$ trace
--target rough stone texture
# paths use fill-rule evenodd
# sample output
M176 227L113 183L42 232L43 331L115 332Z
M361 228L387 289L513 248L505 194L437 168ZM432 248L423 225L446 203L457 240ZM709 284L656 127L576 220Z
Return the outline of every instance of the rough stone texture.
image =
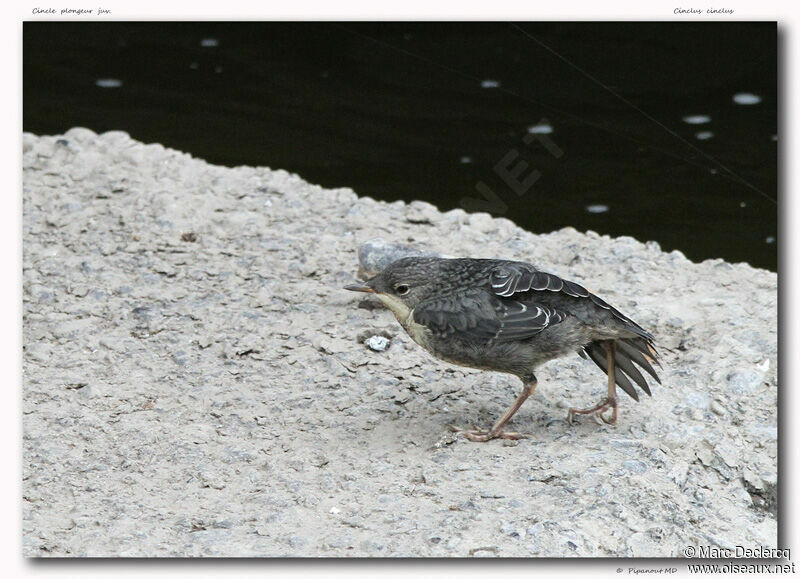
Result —
M381 203L346 189L326 190L283 171L246 167L224 169L158 145L143 145L120 131L97 135L81 128L58 137L24 137L24 554L37 556L681 556L685 545L776 547L777 275L719 259L693 264L678 252L662 253L657 244L565 229L542 236L525 232L507 220L455 210L442 214L427 204ZM592 404L603 395L606 380L591 363L574 356L550 363L538 372L540 386L511 424L533 436L520 442L471 443L448 432L447 424L488 426L511 403L520 385L511 377L450 366L427 357L373 299L340 289L356 280L358 244L378 236L448 254L528 260L588 286L654 333L664 355L663 385L638 404L624 398L617 428L585 419L571 428L564 420L568 407ZM365 343L373 335L390 339L388 349L376 352Z
M404 244L396 243L380 238L375 238L362 243L358 249L358 256L359 266L357 274L359 278L366 280L378 274L387 266L397 260L407 257L448 257L442 254L410 247ZM423 204L423 202L416 201L411 204ZM431 204L424 204L430 207L435 210Z

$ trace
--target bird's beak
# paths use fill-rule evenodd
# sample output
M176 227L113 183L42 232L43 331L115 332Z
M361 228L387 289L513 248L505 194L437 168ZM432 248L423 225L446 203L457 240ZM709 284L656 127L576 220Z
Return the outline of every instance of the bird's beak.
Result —
M368 293L376 293L372 287L365 285L352 284L342 288L351 291L363 292Z

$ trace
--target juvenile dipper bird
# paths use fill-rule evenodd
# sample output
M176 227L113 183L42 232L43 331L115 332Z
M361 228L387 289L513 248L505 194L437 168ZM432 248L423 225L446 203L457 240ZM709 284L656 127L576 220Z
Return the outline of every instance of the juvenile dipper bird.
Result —
M574 414L593 414L613 425L617 419L617 385L638 402L638 394L631 380L650 396L650 388L636 364L661 383L650 362L659 363L652 335L612 306L580 285L521 262L491 259L411 257L396 261L362 285L349 285L344 289L373 293L389 308L412 339L436 357L458 365L512 374L523 380L522 392L502 417L488 430L463 430L470 440L482 442L497 438L519 439L524 435L503 430L506 424L538 385L533 371L544 362L575 352L590 359L608 374L608 393L597 405L584 409L569 408L568 419L571 424ZM610 417L603 416L610 409Z

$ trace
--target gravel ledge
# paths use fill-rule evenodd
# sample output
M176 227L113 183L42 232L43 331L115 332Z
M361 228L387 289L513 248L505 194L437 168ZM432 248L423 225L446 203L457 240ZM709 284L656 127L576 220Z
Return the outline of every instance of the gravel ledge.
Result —
M158 145L143 145L120 131L99 135L78 127L59 137L24 135L24 555L29 556L391 556L680 557L686 545L777 547L775 492L777 480L777 274L716 259L693 264L679 252L663 253L657 243L578 232L571 228L535 236L508 220L456 210L441 213L428 203L378 202L347 189L322 189L280 169L219 167ZM433 360L410 341L387 311L341 287L356 280L358 245L376 236L453 256L502 257L530 261L591 288L654 333L663 355L662 385L640 403L624 398L617 428L585 420L569 428L564 419L568 407L592 404L605 392L604 378L591 363L576 356L550 363L537 372L540 386L511 424L533 436L519 442L472 443L448 433L448 423L489 425L511 403L520 385L511 377L450 366Z

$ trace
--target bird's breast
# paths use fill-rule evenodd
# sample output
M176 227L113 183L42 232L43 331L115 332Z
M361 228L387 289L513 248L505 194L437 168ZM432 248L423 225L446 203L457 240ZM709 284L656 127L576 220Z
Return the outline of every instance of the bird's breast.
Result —
M411 338L418 344L427 348L427 334L430 331L423 325L416 323L413 318L413 311L401 300L395 296L384 294L377 294L377 296L384 304L392 312Z
M413 309L406 319L405 323L401 322L404 328L411 338L418 344L427 349L429 345L428 342L430 331L427 327L414 321L413 316Z

